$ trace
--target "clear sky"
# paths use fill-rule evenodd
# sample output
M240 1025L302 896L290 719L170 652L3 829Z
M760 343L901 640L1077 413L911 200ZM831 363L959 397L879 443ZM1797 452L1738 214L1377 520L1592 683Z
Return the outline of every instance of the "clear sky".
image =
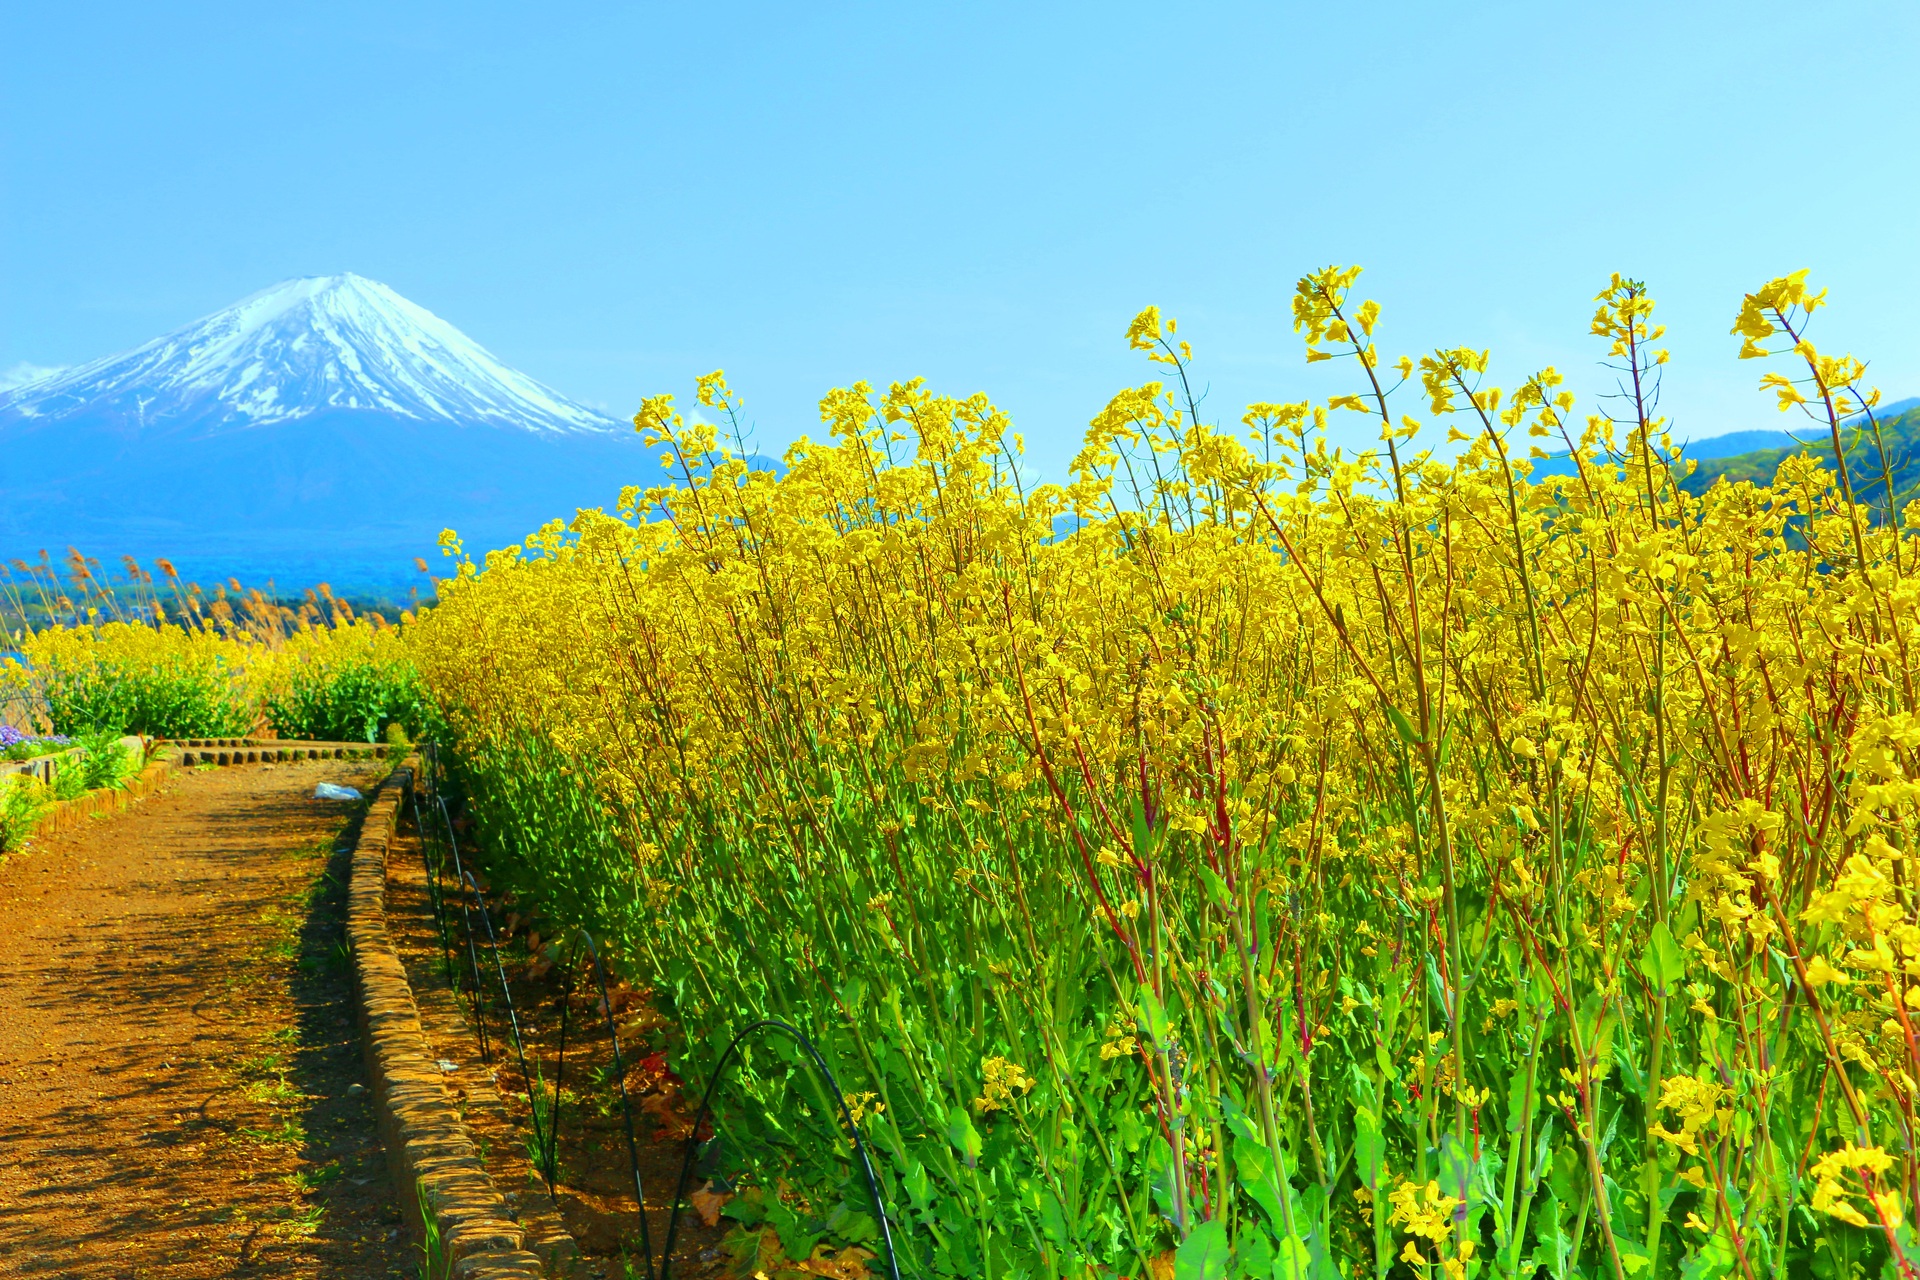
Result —
M0 364L67 365L129 347L285 277L351 270L389 283L534 377L625 416L645 393L689 394L695 374L725 366L771 451L817 426L816 400L831 386L924 374L941 391L985 391L1013 415L1041 472L1059 477L1088 420L1117 388L1152 376L1121 340L1128 318L1149 301L1178 317L1199 353L1210 415L1233 421L1244 403L1348 389L1304 364L1287 313L1292 283L1305 269L1357 261L1386 312L1387 347L1491 346L1504 384L1554 362L1582 392L1598 386L1588 301L1615 269L1647 279L1673 332L1667 405L1682 436L1782 425L1727 333L1740 293L1772 275L1810 266L1835 303L1816 336L1869 357L1890 399L1920 393L1920 5L1900 3L1202 5L1054 4L438 4L434 3L0 5Z

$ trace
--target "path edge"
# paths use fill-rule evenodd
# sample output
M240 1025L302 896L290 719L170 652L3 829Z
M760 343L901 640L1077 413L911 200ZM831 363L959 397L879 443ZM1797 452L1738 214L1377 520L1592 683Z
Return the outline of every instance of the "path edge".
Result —
M545 1276L539 1257L525 1248L526 1235L493 1182L432 1057L404 967L393 944L386 917L386 868L404 797L410 794L420 763L410 756L380 784L364 817L353 853L349 885L347 932L354 959L357 1012L379 1127L398 1204L423 1248L437 1240L434 1276L465 1280L504 1280Z

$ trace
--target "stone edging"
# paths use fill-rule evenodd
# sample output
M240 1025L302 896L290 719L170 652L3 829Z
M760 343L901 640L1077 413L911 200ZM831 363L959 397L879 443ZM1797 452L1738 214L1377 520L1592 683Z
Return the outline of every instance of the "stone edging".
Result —
M348 893L348 935L352 948L364 1045L382 1137L400 1205L419 1239L426 1239L429 1215L440 1245L437 1276L473 1280L528 1280L545 1275L540 1259L526 1248L526 1235L492 1181L431 1056L404 967L392 943L386 920L386 860L397 826L402 798L411 788L418 761L410 757L381 784L364 819L354 851Z
M20 842L22 846L34 840L72 830L91 817L116 813L162 790L174 769L336 758L354 760L377 759L388 753L385 744L307 743L232 739L228 740L195 740L189 743L161 741L153 743L147 765L117 787L97 789L70 800L50 802L35 819Z
M49 785L63 765L83 752L84 748L71 746L48 754L15 761L0 762L0 777L25 773ZM149 751L150 740L139 735L124 735L119 740L120 746L131 751L139 752L144 760Z
M293 740L283 742L230 739L226 740L193 740L170 744L180 751L178 762L182 767L221 766L331 758L358 760L380 758L386 754L386 747L377 744L310 743Z

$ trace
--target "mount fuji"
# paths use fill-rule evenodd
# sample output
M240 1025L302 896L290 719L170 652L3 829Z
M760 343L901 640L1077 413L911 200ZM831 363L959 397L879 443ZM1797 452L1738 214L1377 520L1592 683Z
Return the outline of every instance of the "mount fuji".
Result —
M77 546L102 558L172 556L187 571L290 583L309 576L393 586L412 576L412 557L430 557L441 528L454 527L474 551L520 540L540 524L584 506L611 506L621 485L642 480L649 457L630 428L508 367L447 322L374 280L346 274L286 281L124 354L58 370L0 391L0 558Z

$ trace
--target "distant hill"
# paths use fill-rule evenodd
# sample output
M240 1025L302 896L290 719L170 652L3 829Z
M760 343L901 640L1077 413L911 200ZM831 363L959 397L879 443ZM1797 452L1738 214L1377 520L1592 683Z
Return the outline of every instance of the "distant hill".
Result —
M1703 493L1720 476L1769 484L1782 459L1808 448L1824 459L1831 460L1831 444L1824 429L1807 420L1796 431L1746 430L1687 442L1680 446L1680 454L1700 464L1684 485L1690 492ZM1920 479L1920 457L1912 457L1920 440L1914 438L1920 397L1912 397L1880 407L1876 412L1894 469L1897 491L1906 495ZM1869 438L1849 461L1850 476L1859 492L1863 484L1872 483L1876 494L1881 480L1879 461ZM1557 454L1532 461L1533 478L1577 474L1570 454ZM1914 474L1902 479L1903 458Z
M1787 431L1749 430L1688 442L1681 448L1685 455L1696 460L1702 460L1729 457L1767 449L1791 448L1796 441Z
M1690 492L1703 493L1719 479L1763 485L1770 483L1782 462L1792 455L1808 453L1831 466L1833 461L1832 442L1825 429L1803 431L1800 443L1724 456L1707 456L1682 484ZM1920 400L1906 400L1879 411L1881 437L1892 473L1896 505L1912 499L1920 485ZM1870 436L1843 428L1843 441L1848 447L1848 474L1857 499L1877 506L1886 503L1881 459Z
M456 328L377 282L349 274L287 281L123 355L31 378L0 392L0 457L5 459L5 501L0 503L0 559L77 546L111 565L122 555L172 557L188 577L238 576L252 585L273 577L286 586L314 581L392 590L418 580L414 556L445 572L435 544L441 528L455 527L475 552L519 540L542 522L586 506L611 507L622 485L657 482L661 469L626 422L576 403L497 360Z

